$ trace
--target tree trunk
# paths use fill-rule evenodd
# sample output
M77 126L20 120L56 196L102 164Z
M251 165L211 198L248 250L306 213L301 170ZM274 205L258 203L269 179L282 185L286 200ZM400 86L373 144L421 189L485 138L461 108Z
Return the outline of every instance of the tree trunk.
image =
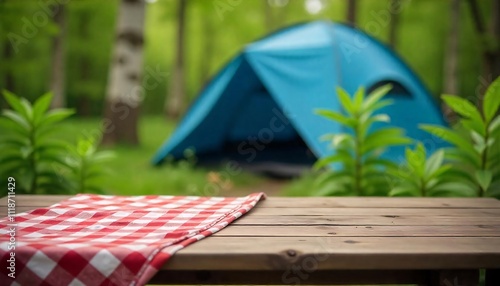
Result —
M460 3L460 0L452 0L450 8L449 28L444 60L444 81L443 92L447 94L452 94L456 95L459 94L458 75L459 40ZM447 104L442 105L443 112L448 121L454 121L456 116Z
M117 22L116 35L112 59L111 59L104 114L105 120L104 124L106 128L103 136L102 143L106 145L113 145L117 143L124 143L134 145L139 144L138 131L139 105L142 95L143 89L141 85L141 80L143 64L143 55L144 35L145 1L141 0L121 0Z
M356 4L357 0L348 0L347 3L347 23L353 26L357 25L356 24L357 5Z
M12 72L12 63L11 65L13 54L14 56L14 52L11 45L9 41L5 41L4 43L3 52L3 63L7 63L3 70L4 74L4 85L2 88L12 92L15 92L15 81L14 76ZM2 109L6 107L8 107L7 106L2 95L0 98L0 108Z
M497 47L496 51L492 51L495 55L495 60L493 64L494 69L493 71L493 75L492 79L494 79L499 76L500 76L500 0L493 0L493 3L491 19L491 28L493 35L493 36L496 40L496 47Z
M400 13L392 13L390 18L389 33L389 46L394 50L396 49L397 41L397 32L399 23ZM401 0L391 0L391 7L399 7L401 4Z
M200 61L200 87L204 87L208 81L210 76L210 69L213 55L214 45L213 36L214 38L214 33L213 24L210 16L204 15L202 19L203 39L203 55Z
M275 22L278 28L281 28L285 23L287 19L287 15L290 4L288 3L286 3L282 6L280 6L275 17Z
M3 54L5 61L9 63L7 67L6 67L4 71L5 83L4 88L12 92L15 92L15 83L14 76L12 72L12 66L11 62L14 55L12 47L8 40L4 42L4 47Z
M65 85L65 52L64 43L66 32L65 5L59 3L53 16L53 20L59 28L59 32L58 35L54 36L52 42L52 54L51 77L50 89L53 93L53 99L51 103L51 108L62 108L66 106L65 91L64 93Z
M273 31L275 27L274 26L274 17L272 7L269 5L268 0L262 0L263 8L264 12L265 20L266 31L269 32Z
M500 76L500 69L499 65L500 61L500 48L495 48L489 43L488 38L494 38L496 42L497 46L499 46L500 36L499 18L500 0L493 0L492 6L491 33L488 30L483 20L483 18L480 12L478 1L474 0L468 0L468 2L474 25L477 33L481 41L482 49L482 68L483 66L482 84L478 100L478 106L481 107L484 92L489 84L497 77Z
M452 0L451 4L450 15L450 23L447 42L446 48L444 70L444 93L451 94L459 94L458 85L458 67L459 45L459 32L460 10L460 0Z
M80 89L78 93L78 98L76 102L76 107L78 115L85 117L91 115L91 111L90 107L91 103L90 95L86 89ZM80 84L84 85L88 84L91 80L91 60L86 53L81 55L78 66L79 70L79 76ZM91 19L91 15L88 10L84 10L80 12L78 31L79 41L84 42L88 41L90 33L89 28L89 23Z
M184 41L186 8L187 0L178 0L178 18L176 42L176 55L171 80L169 86L169 93L165 102L165 110L168 118L177 119L180 115L183 108L185 97L184 67Z

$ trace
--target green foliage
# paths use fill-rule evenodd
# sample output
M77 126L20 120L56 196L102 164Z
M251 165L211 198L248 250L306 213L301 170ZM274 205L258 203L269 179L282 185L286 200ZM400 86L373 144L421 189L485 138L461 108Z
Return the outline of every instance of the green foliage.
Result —
M97 152L94 138L80 139L74 147L60 140L55 140L51 133L57 130L60 122L71 115L73 111L66 109L56 109L48 111L52 97L50 93L43 95L33 105L24 98L20 98L5 90L4 95L6 101L13 110L3 110L1 122L8 134L0 138L0 145L3 151L0 155L0 174L15 177L18 184L16 192L29 194L42 193L68 193L103 192L94 179L103 175L105 171L101 164L111 158L113 154L108 151Z
M475 196L474 190L469 185L454 181L454 177L451 172L452 165L448 163L444 163L444 150L439 149L427 158L427 152L423 144L419 142L416 146L414 150L407 148L405 154L405 158L406 164L397 169L388 169L389 174L395 178L396 182L390 192L389 196L456 196Z
M71 115L73 111L66 109L51 110L47 112L52 97L51 93L41 96L32 106L26 99L17 97L8 91L4 91L4 98L13 110L3 110L1 122L9 134L0 141L2 152L0 156L0 173L15 177L19 183L18 192L25 193L41 193L64 192L64 185L58 176L56 169L65 162L61 155L67 152L66 146L60 141L55 140L48 136L58 122Z
M452 144L454 146L445 149L445 157L455 163L453 172L456 181L468 186L474 188L478 196L500 196L500 115L497 115L500 105L500 78L497 78L489 87L486 92L483 103L483 107L481 111L470 102L457 96L443 95L443 99L450 107L455 112L460 116L457 130L441 127L429 125L421 125L422 129Z
M103 192L102 186L99 181L94 180L105 175L108 170L104 168L102 164L115 157L111 151L97 151L95 141L93 138L80 138L75 147L70 147L70 155L66 161L67 165L71 171L69 177L72 178L72 184L70 184L73 193L84 193L88 192L99 193Z
M350 129L350 133L327 134L322 138L331 141L332 146L335 150L334 154L321 159L315 165L316 169L332 164L340 164L341 168L337 171L327 172L318 178L319 195L385 195L388 188L388 182L383 170L396 167L393 162L380 158L380 156L388 147L408 144L412 141L403 135L403 130L391 127L382 127L372 132L371 128L374 123L386 123L391 120L387 114L375 113L380 109L393 103L390 99L382 99L392 87L388 84L375 90L365 98L365 92L363 88L358 89L352 99L348 93L341 88L337 88L338 98L345 113L341 113L329 110L317 110L318 114L339 123Z

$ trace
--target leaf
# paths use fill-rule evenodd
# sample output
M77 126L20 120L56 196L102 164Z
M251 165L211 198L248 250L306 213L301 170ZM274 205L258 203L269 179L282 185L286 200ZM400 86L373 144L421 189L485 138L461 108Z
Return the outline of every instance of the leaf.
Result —
M24 98L22 98L20 99L21 105L22 105L26 115L26 119L31 123L33 118L33 110L30 102Z
M499 115L491 121L488 127L488 132L490 133L494 133L500 126L500 115Z
M481 164L481 160L478 154L478 153L475 152L471 154L471 153L455 147L450 147L448 148L444 148L445 152L445 159L448 160L457 162L460 164L468 164L474 167L475 168L480 168Z
M473 145L467 140L462 137L454 131L444 127L424 124L420 125L420 129L432 134L460 148L461 150L474 157L479 155L474 149Z
M68 157L70 156L66 156L62 155L65 154L59 152L55 154L51 154L51 153L46 152L41 154L40 153L39 159L41 162L45 162L50 163L51 166L56 163L70 168L74 168L74 164L72 164L72 159Z
M19 165L25 164L26 163L24 159L19 155L21 154L10 154L12 155L2 156L0 159L0 163L1 165L5 165L16 162L20 164Z
M52 92L51 94L50 92L43 95L37 100L36 101L33 106L33 120L35 125L37 125L43 116L47 111L49 107L52 100Z
M4 97L7 102L13 110L21 114L21 116L26 117L27 114L25 112L23 105L22 105L20 100L16 95L9 91L4 89L3 92Z
M461 98L457 96L447 95L443 95L442 98L451 109L457 113L467 118L469 118L476 122L481 124L483 130L485 129L485 125L481 116L478 110L472 103L465 99Z
M26 137L29 133L30 132L24 128L26 127L21 126L16 122L13 121L9 118L2 116L0 116L0 130L2 130L2 134L8 135L6 134L12 133L13 136L15 134L14 133L23 137Z
M334 136L332 140L332 145L336 148L338 148L344 144L349 144L346 146L352 146L354 143L354 139L352 135L348 134L339 134L335 136Z
M322 158L315 163L314 165L314 169L317 170L318 170L324 167L333 163L346 161L344 160L349 159L351 158L347 158L341 154L336 154Z
M413 151L409 148L405 148L405 155L406 163L408 167L411 174L415 174L418 179L419 182L424 175L425 169L425 165L426 151L422 143L418 143L416 147L414 151Z
M13 137L5 137L7 138L2 138L0 141L0 145L4 145L13 146L19 148L29 145L29 141L25 138Z
M366 135L366 133L374 122L383 122L387 123L390 122L390 117L386 114L379 114L372 116L371 116L367 113L366 113L361 116L359 120L360 120L359 125L360 123L359 130L359 136L363 139Z
M350 98L349 94L343 89L339 87L336 88L338 98L344 110L348 113L352 115L357 113L357 111L354 106L353 103Z
M406 145L412 143L411 139L403 136L403 130L398 128L383 128L385 129L380 129L370 134L365 138L365 142L361 149L361 153L364 154L378 148L383 148L400 145Z
M57 141L51 140L53 141L40 142L36 143L35 147L35 151L40 152L45 152L49 151L62 152L68 151L67 145L68 143L61 141Z
M346 178L352 179L352 173L347 171L348 170L340 170L342 171L337 171L325 172L319 176L315 182L315 186L318 187L330 181L335 180Z
M3 115L11 120L19 126L23 128L23 130L28 131L30 131L31 127L30 123L23 117L20 114L10 110L4 110L3 113Z
M449 195L460 196L475 196L476 192L476 190L470 186L466 184L454 182L446 182L448 183L443 183L436 186L428 190L428 193L433 196Z
M385 100L381 100L372 105L368 108L367 108L362 111L367 114L372 114L372 113L385 107L394 104L394 101L391 99L383 99Z
M475 144L474 148L477 152L479 154L483 154L483 153L487 146L485 145L487 144L481 143L477 143L479 144Z
M499 77L492 82L486 91L484 98L483 107L483 111L485 118L485 119L488 124L495 115L497 113L500 106L500 77Z
M49 125L61 121L66 118L74 114L74 111L69 109L55 109L57 110L52 110L47 113L46 116L43 117L39 123L39 126L44 125Z
M364 161L364 165L368 167L373 166L382 166L386 168L394 168L394 169L398 168L397 164L392 161L389 160L376 157L372 157L374 158L369 158Z
M361 110L364 98L365 91L364 87L359 87L354 96L353 103L354 106L357 111Z
M474 120L470 119L461 119L460 122L461 125L467 130L475 131L476 132L482 136L484 136L486 135L486 131L482 122L478 122Z
M373 106L384 96L392 89L392 85L388 84L385 85L380 87L371 92L368 96L363 105L362 110L363 111L373 110Z
M431 155L428 159L425 165L425 172L424 176L427 180L428 179L440 168L443 162L444 158L444 150L440 149Z
M475 177L479 185L484 191L488 190L489 187L492 180L492 174L490 171L486 170L477 170L475 173Z
M481 135L476 132L472 130L473 131L470 131L471 138L472 138L474 142L478 144L482 144L485 145L485 143L484 139Z
M404 185L402 186L398 186L394 188L389 192L389 196L419 196L419 190L412 186L408 185Z
M338 182L329 182L331 183L325 185L317 190L314 195L319 196L330 196L334 195L339 196L345 196L350 195L350 191L349 190L346 186L341 184Z
M430 180L437 179L441 180L444 174L448 172L448 171L452 169L452 165L448 165L443 165L438 168L435 172L431 173L427 179L430 181Z
M335 121L347 126L351 127L351 128L355 126L355 122L353 118L349 118L337 112L332 111L328 110L320 109L316 110L316 114L320 115L331 120Z

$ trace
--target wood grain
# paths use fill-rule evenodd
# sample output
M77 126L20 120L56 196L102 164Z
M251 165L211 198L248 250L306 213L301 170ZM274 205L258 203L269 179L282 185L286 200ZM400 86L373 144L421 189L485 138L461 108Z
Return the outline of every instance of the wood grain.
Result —
M333 198L277 198L271 197L259 203L256 208L221 231L178 252L164 267L167 271L162 273L189 273L199 276L200 270L211 273L206 283L244 283L241 277L252 275L254 280L270 284L283 282L279 275L294 267L313 267L317 276L308 282L322 284L336 284L326 278L336 273L338 282L375 281L400 283L411 280L413 284L431 280L431 273L437 274L437 283L443 283L443 270L479 269L484 268L490 269L489 281L497 281L500 264L500 201L487 198L357 198L351 197ZM20 195L15 197L17 213L54 204L70 196L30 196ZM7 216L6 197L0 200L0 216ZM204 275L183 281L182 276L176 276L179 283L200 281L200 277L206 279ZM360 273L365 273L370 280L360 280Z
M364 208L368 207L373 208L475 208L500 208L500 201L492 198L408 198L366 197L270 197L259 203L259 208ZM18 206L48 206L70 197L66 195L16 195L16 201ZM0 206L6 205L6 197L0 198Z
M308 260L316 261L318 269L348 269L352 270L389 269L463 269L496 268L500 263L500 238L496 237L322 237L210 237L181 250L165 265L165 269L188 270L284 270L291 265L301 264Z

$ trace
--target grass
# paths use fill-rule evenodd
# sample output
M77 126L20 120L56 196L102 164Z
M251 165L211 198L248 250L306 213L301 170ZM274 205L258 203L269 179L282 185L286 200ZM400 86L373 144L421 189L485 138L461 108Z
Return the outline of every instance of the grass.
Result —
M140 119L139 126L140 146L118 146L106 149L111 150L116 154L115 158L106 164L110 171L106 176L100 178L99 182L108 194L125 195L143 195L147 194L168 195L205 195L209 196L224 195L230 195L234 187L248 186L259 182L258 178L247 173L240 173L236 175L228 176L224 175L223 169L217 169L211 170L195 167L187 161L165 164L160 167L151 166L151 160L156 151L175 128L175 123L166 121L165 117L157 116L145 116ZM72 118L61 123L60 128L53 136L74 144L79 136L99 136L101 132L101 118Z
M284 187L283 192L284 196L296 197L315 196L315 192L313 191L315 187L315 181L318 177L311 172L308 172L299 177L294 179Z

